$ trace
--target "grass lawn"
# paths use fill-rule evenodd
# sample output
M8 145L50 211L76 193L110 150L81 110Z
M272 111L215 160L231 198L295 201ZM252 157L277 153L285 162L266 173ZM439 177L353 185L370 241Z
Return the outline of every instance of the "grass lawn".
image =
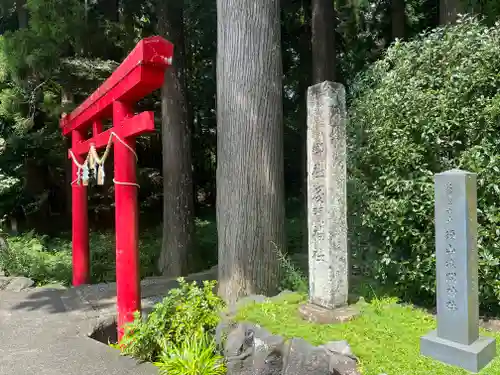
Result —
M376 299L362 305L362 314L351 322L333 325L322 325L306 322L298 314L298 306L305 301L305 297L298 294L290 294L259 304L250 304L240 310L237 319L249 321L260 325L275 334L280 334L286 338L301 337L313 344L317 345L334 340L347 340L355 354L360 360L360 369L363 375L379 375L384 373L390 375L452 375L469 374L469 372L424 357L419 354L419 341L420 337L436 327L434 318L424 311L411 306L397 304L395 298ZM493 375L500 374L500 355L492 363L479 373L483 375ZM497 345L497 356L500 352L500 345ZM483 331L482 334L493 335L492 333ZM495 334L499 343L500 334Z

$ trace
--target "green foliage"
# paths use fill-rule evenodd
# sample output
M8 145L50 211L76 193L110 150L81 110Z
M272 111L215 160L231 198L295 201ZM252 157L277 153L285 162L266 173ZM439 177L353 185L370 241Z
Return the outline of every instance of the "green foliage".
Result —
M422 302L430 302L434 300L435 284L434 210L433 174L457 167L478 173L478 206L481 304L483 309L499 311L500 287L498 268L500 256L500 232L497 225L500 221L498 176L500 156L499 124L500 106L500 31L498 27L490 28L471 18L463 18L457 25L433 30L410 42L404 43L398 42L389 48L384 57L358 78L353 91L350 125L349 195L351 235L350 239L356 262L366 273L387 284L393 285L400 296Z
M165 375L222 375L226 374L226 369L224 363L224 357L215 353L217 352L214 338L205 332L198 332L190 336L186 336L180 344L165 342L158 360L155 364L160 370L160 374Z
M9 250L5 252L0 252L0 269L5 270L8 275L29 277L39 285L55 282L65 285L70 285L72 272L71 243L68 238L50 238L46 236L36 235L33 231L19 236L12 236L8 238ZM115 233L99 233L91 232L89 242L91 254L91 283L111 282L115 281ZM140 241L140 270L142 278L157 275L156 263L161 247L161 239L156 230L143 231Z
M40 285L55 282L67 285L71 282L71 241L68 233L58 237L52 237L37 235L33 231L26 234L9 237L8 241L12 244L9 254L0 254L0 263L9 274L17 276L24 276L32 278ZM115 281L115 232L91 232L89 241L91 260L91 283L111 282ZM157 262L161 250L162 228L156 227L141 231L139 249L141 278L158 275ZM195 221L196 227L195 231L197 250L203 260L202 269L207 269L216 264L217 245L216 226L215 221L211 218L199 219L198 217ZM287 256L281 253L283 272L282 289L292 290L307 291L307 279L301 269ZM286 230L289 243L287 248L296 253L300 253L302 221L293 218L287 220ZM13 191L17 192L16 185L20 181L0 175L0 195L14 185ZM0 209L6 201L0 200ZM13 200L17 197L13 193Z
M68 284L71 279L71 253L68 248L62 249L59 248L55 249L46 237L36 235L32 233L29 233L24 236L8 238L9 249L0 253L0 269L6 270L6 274L16 276L20 275L28 277L32 279L38 284L45 284L53 282L58 282L64 284Z
M84 36L81 29L85 29L84 18L84 4L78 0L28 0L26 6L30 16L29 27L5 34L3 48L6 54L5 58L8 64L9 72L16 81L25 86L37 85L41 80L48 79L59 65L59 59L74 50L80 51Z
M115 246L115 233L111 232L105 232L101 233L92 233L90 239L92 283L111 282L115 280L115 263L116 259ZM143 231L141 236L139 245L140 269L141 278L156 275L158 274L156 264L161 248L161 236L158 235L158 231L156 228L153 230Z
M106 30L115 27L96 17L88 18L92 6L79 0L27 0L25 8L27 27L10 27L12 20L17 21L19 9L15 9L13 1L1 3L2 21L0 28L0 106L0 138L3 144L0 153L0 216L13 215L20 219L24 216L38 217L30 222L29 228L43 227L44 215L50 215L52 206L57 206L56 214L64 213L64 206L55 201L64 201L65 172L67 160L65 153L66 147L59 126L60 113L70 110L71 105L62 106L62 92L79 101L93 91L103 79L117 66L103 55L98 58L87 58L89 43L97 33L105 40ZM107 51L117 51L104 40L94 44ZM124 44L134 43L134 38L127 37ZM43 178L37 176L34 170L42 171ZM113 43L112 33L108 33L107 38ZM35 216L40 212L44 213L39 217Z
M0 215L15 216L20 223L26 219L26 228L54 234L60 229L69 229L68 208L64 205L70 201L65 176L67 165L66 144L61 136L58 121L62 112L68 112L87 97L111 72L141 38L157 34L157 2L150 0L139 2L130 0L112 1L54 0L26 0L26 14L19 13L16 0L2 0L0 4L0 129L0 138L5 140L6 147L0 151L0 186L4 178L17 183L0 192ZM215 99L216 3L197 0L188 0L183 3L183 26L187 88L192 129L192 146L195 190L201 206L213 207L215 199L216 123ZM305 140L305 93L311 78L311 24L310 1L286 1L281 4L285 140L285 176L287 199L302 199L302 153ZM389 1L373 0L340 0L335 3L337 9L336 36L337 61L340 81L350 82L354 75L380 56L391 41L390 31L391 17ZM161 158L149 157L162 153L159 138L147 136L138 140L140 193L141 210L157 222L161 216ZM89 190L89 222L100 230L112 228L112 219L103 219L103 211L109 211L113 201L113 187ZM423 0L407 0L406 5L406 24L409 36L434 25L434 6ZM161 110L158 92L140 102L137 110ZM477 10L494 19L498 13L497 4L476 0ZM292 231L290 252L302 246L299 231ZM43 179L33 175L34 170L43 170ZM18 22L21 15L28 23L22 27ZM155 123L160 129L158 116ZM62 104L63 97L69 101Z
M287 290L302 293L308 293L308 279L305 277L300 268L295 265L287 254L285 254L274 244L280 264L282 271L282 277L280 281L280 290Z
M212 333L219 321L219 312L223 305L222 300L213 293L216 281L205 281L202 287L198 286L196 282L188 283L182 278L178 278L179 287L171 290L161 303L157 304L144 322L138 313L134 321L126 326L125 333L120 343L123 354L132 356L141 360L154 361L162 353L163 349L171 344L181 346L185 339L200 332Z

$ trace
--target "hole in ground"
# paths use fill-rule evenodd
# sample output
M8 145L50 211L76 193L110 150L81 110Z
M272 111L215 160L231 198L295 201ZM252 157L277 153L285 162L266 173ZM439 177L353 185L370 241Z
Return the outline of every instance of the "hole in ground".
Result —
M101 322L100 321L89 336L91 338L106 345L112 344L116 344L118 341L117 327L117 323L115 319Z

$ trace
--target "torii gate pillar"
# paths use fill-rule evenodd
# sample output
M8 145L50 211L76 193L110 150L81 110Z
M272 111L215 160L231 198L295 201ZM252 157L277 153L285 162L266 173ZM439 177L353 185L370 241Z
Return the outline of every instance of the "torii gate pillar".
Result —
M81 165L92 145L97 150L107 146L110 139L114 141L115 218L116 222L116 266L118 338L122 337L124 324L133 320L133 313L141 310L138 237L138 210L137 197L135 139L138 135L155 130L153 112L134 113L134 106L137 101L163 85L165 71L172 63L173 45L160 37L150 37L140 41L131 53L103 84L76 109L69 115L62 118L60 123L64 135L72 137L72 147L67 154ZM73 164L72 173L72 225L73 255L73 286L90 283L89 245L87 203L87 187L76 183L78 166ZM102 132L101 120L112 117L113 127ZM91 138L85 140L84 135L91 126L93 134Z

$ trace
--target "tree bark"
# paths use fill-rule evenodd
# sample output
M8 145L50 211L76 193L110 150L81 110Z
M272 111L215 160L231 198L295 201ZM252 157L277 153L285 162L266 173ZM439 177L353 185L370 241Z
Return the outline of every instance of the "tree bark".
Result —
M65 183L66 189L65 193L66 195L66 200L65 204L66 208L66 212L65 213L69 223L71 223L72 213L72 165L73 161L69 158L65 158L65 173L66 179ZM61 95L61 106L64 112L67 116L73 110L74 106L74 96L70 89L63 84ZM72 146L72 141L70 136L65 137L66 150L69 150Z
M334 4L333 0L312 0L312 58L313 84L319 83L326 80L331 81L336 81L337 77L336 70L336 49L335 34L336 24Z
M308 254L308 230L307 215L308 211L307 200L307 89L311 83L311 46L312 36L310 24L311 14L311 1L305 0L302 3L303 11L305 15L305 20L300 37L300 62L305 71L301 76L299 82L300 108L299 113L301 126L300 131L302 145L301 150L301 190L303 203L302 212L303 219L302 230L302 246L301 250L304 254Z
M161 272L164 276L175 277L185 275L191 266L191 259L193 248L193 227L194 229L191 146L191 123L188 118L184 69L184 51L183 0L158 0L158 29L161 35L174 44L174 65L165 72L165 79L162 89L162 133L163 159L163 233L162 250L158 265Z
M217 209L219 293L226 301L233 302L241 296L257 293L271 295L276 292L280 278L280 265L277 250L285 251L285 205L284 182L283 131L281 40L280 29L280 0L217 0L217 38L218 42L217 61L217 169L216 173L217 189Z
M16 9L19 29L23 29L28 27L28 11L26 7L26 0L16 0Z
M440 0L439 7L439 23L442 25L448 24L455 23L457 19L459 14L463 11L463 8L460 0Z
M405 35L405 26L406 22L405 11L405 0L391 0L391 8L392 38L393 40L398 39L404 39Z

